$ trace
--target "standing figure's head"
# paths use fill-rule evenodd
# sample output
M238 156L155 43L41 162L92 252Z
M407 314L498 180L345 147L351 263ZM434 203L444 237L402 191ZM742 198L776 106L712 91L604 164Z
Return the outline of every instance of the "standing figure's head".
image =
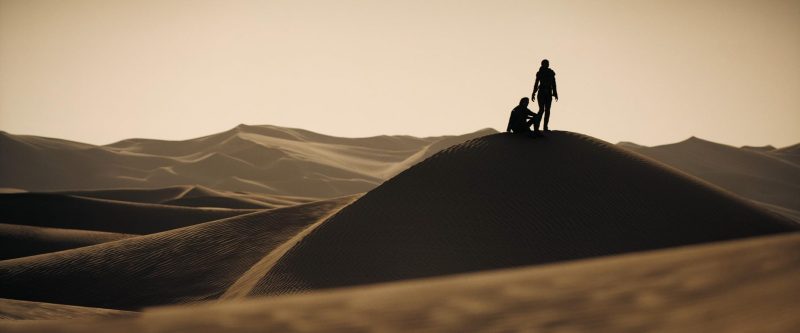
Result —
M527 107L529 103L529 98L525 97L521 99L518 106Z
M541 67L544 68L549 68L549 60L545 59L541 61Z

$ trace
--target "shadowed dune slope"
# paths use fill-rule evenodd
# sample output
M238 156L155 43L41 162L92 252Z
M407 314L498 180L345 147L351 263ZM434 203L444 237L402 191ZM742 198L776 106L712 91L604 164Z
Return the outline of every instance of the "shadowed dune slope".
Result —
M296 197L329 198L365 192L418 161L418 157L445 147L450 143L460 143L474 135L419 138L408 136L380 136L365 138L339 138L296 129L265 125L261 126L240 125L230 130L203 137L180 141L141 139L130 139L103 146L98 146L49 138L12 134L0 132L0 187L17 188L32 191L53 191L119 188L156 188L187 185L201 185L218 191L248 192ZM175 200L172 204L193 205L224 205L230 208L231 201L213 195L213 199ZM244 208L239 201L236 208Z
M191 207L211 207L237 209L254 209L277 208L314 201L314 198L284 196L278 195L265 195L253 193L241 192L220 191L200 186L172 186L163 188L143 189L130 188L126 189L116 189L69 191L51 192L55 194L60 194L110 200L171 205Z
M12 332L158 332L344 332L365 331L388 332L772 332L795 332L800 330L800 294L796 285L800 277L800 233L772 236L541 266L399 282L298 295L252 299L239 301L148 309L139 317L111 320L104 319L16 323L0 323L0 328Z
M281 294L313 289L345 286L560 261L782 232L796 229L792 222L659 164L597 139L569 132L553 132L544 139L532 139L503 134L489 135L448 149L416 165L370 192L323 223L278 261L252 289L250 295Z
M694 137L678 143L652 147L625 147L632 150L751 200L800 212L800 165L791 163L777 156L777 151L791 151L791 147L778 150L766 150L758 151L751 148L738 148L707 141Z
M35 193L12 193L8 194L0 194L0 222L12 224L59 228L88 230L135 234L146 234L168 230L219 219L253 212L255 210L239 210L215 208L195 208L127 202L55 194Z
M355 199L351 196L244 215L149 235L59 252L9 260L0 261L0 297L65 304L120 309L137 309L144 306L176 303L217 298L232 283L249 268L276 247L282 244L309 225L318 221L337 209Z
M58 194L111 200L116 201L123 201L141 203L146 203L159 204L168 201L178 199L182 197L194 188L191 186L172 186L170 187L147 189L129 188L95 190L82 190L66 191L50 192L53 194Z
M0 260L22 257L44 253L53 252L128 238L135 235L115 233L68 229L51 228L6 224L0 223Z
M83 307L66 305L5 299L0 299L0 320L46 320L95 317L112 317L131 316L136 314L132 312L108 309Z
M794 145L774 150L769 152L774 156L778 157L793 163L800 166L800 143Z

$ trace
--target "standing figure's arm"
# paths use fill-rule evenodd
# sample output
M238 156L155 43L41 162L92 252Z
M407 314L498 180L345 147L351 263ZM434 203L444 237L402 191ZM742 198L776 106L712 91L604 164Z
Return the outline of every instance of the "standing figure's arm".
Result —
M537 72L532 95L531 101L535 100L535 97L537 92L539 88L540 82L539 72Z
M514 116L513 111L512 111L511 115L510 115L507 127L506 132L511 132L512 124Z

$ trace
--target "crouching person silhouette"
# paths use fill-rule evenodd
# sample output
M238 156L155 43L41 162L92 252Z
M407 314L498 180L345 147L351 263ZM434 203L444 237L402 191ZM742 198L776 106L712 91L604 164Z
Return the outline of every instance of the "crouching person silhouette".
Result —
M541 136L539 129L540 115L533 112L527 108L529 104L529 99L526 97L521 99L519 103L511 112L506 131L516 134L522 134L532 136ZM532 124L534 127L534 131L530 130Z

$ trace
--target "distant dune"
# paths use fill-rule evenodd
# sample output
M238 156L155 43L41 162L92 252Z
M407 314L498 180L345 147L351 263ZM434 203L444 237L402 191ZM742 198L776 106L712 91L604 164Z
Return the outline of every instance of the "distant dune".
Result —
M0 132L0 151L4 157L0 164L0 187L16 188L34 191L83 190L125 188L158 188L182 185L199 185L221 191L234 191L297 197L327 198L365 192L437 150L496 131L488 129L465 135L423 138L407 136L381 136L366 138L338 138L303 130L264 125L256 126L241 125L231 130L199 138L181 141L131 139L104 146L98 146L56 139ZM197 201L183 200L182 204L197 205ZM219 204L219 199L213 199L210 204Z
M739 148L715 143L697 138L692 138L678 143L653 147L635 146L620 142L620 146L627 148L706 181L764 206L792 218L800 214L800 164L792 160L791 155L800 152L797 145L781 149L775 149L771 147L747 147Z
M115 233L82 230L51 228L5 224L0 223L0 260L22 257L38 254L58 251L91 245L133 237L134 235Z
M249 295L274 295L313 289L336 287L552 262L783 232L796 229L793 223L721 191L599 140L568 132L552 132L546 139L534 140L503 134L490 135L447 149L409 169L370 192L323 223L278 261L252 289Z
M151 203L192 207L210 207L240 209L254 209L277 208L313 201L313 198L284 196L278 195L268 195L251 193L223 191L215 190L201 186L173 186L164 188L142 189L117 189L70 191L52 192L50 193L123 201L143 203Z
M255 263L304 229L352 201L354 196L259 212L138 237L65 251L10 260L0 261L0 297L54 303L118 309L138 309L145 306L214 299L218 297L237 279Z
M800 299L796 282L800 279L800 233L772 236L549 265L374 285L297 295L195 305L147 309L141 316L131 318L60 321L0 322L3 332L112 332L125 333L152 332L337 332L371 331L388 332L673 332L796 332L800 327Z
M36 193L12 193L10 194L0 194L0 221L12 224L70 229L90 230L134 234L145 234L168 230L227 217L250 213L255 210L242 210L211 208L196 208L151 204L126 202L56 194Z
M795 164L800 165L800 143L794 145L771 151L771 155L778 157L791 162Z

